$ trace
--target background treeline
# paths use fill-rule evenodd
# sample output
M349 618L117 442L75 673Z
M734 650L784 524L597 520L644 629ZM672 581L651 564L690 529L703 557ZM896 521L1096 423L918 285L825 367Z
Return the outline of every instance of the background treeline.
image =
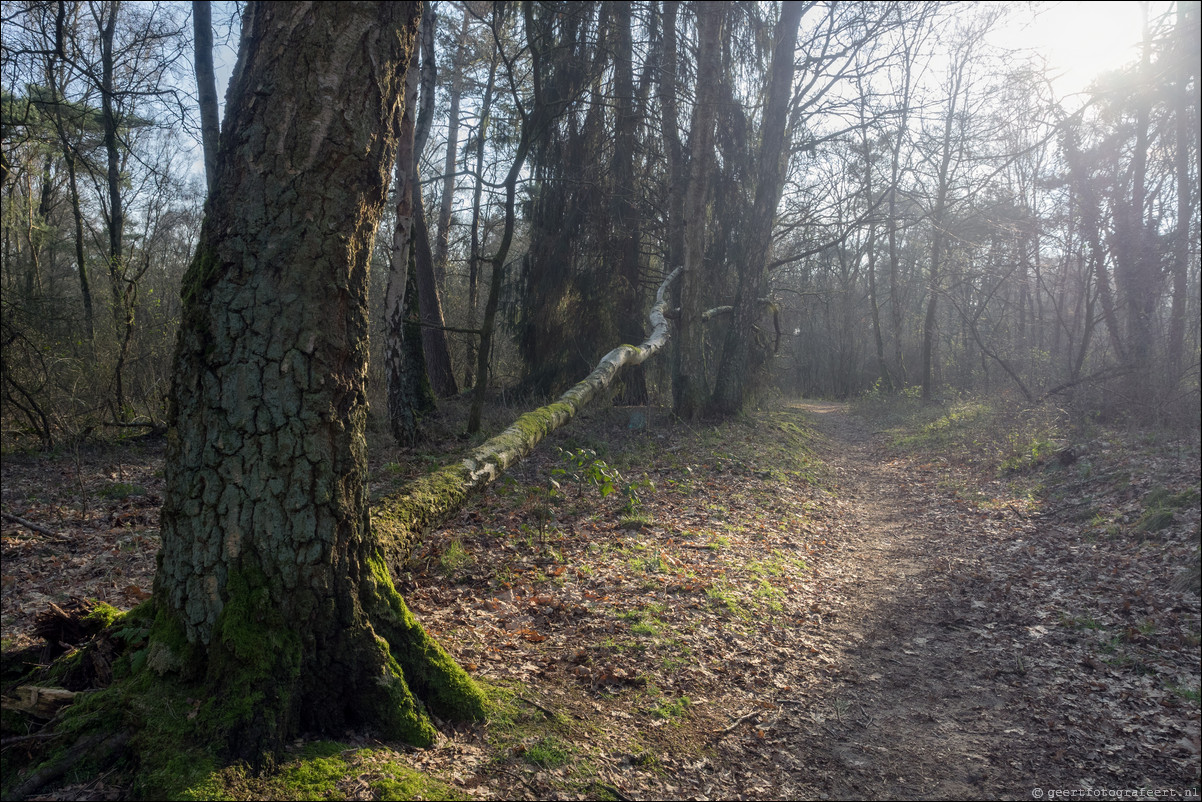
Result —
M375 382L383 399L389 343L419 376L402 391L417 410L478 384L546 397L580 378L613 345L642 340L651 296L673 266L687 268L676 288L673 355L625 375L618 401L670 403L684 418L736 412L766 390L845 397L870 391L938 398L957 391L1007 392L1117 419L1197 425L1199 405L1198 3L1153 4L1128 66L1100 78L1085 96L1062 97L1037 57L998 49L991 34L1013 13L1006 5L901 3L571 2L439 2L426 10L415 128L419 194L377 236ZM194 53L197 31L226 42L238 38L238 6L213 4L213 28L192 10L208 3L23 2L3 5L2 382L4 430L50 444L104 427L161 424L180 308L179 289L203 211L205 180ZM406 329L386 325L392 303L403 303Z

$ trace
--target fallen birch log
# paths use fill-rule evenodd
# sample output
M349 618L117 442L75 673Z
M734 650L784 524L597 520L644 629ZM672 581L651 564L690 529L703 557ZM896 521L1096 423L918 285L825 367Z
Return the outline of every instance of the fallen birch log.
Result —
M621 345L605 355L591 373L550 404L524 414L505 430L477 448L462 461L414 481L399 494L382 499L374 505L371 514L372 528L382 551L390 563L404 559L415 545L423 530L458 509L470 494L495 480L509 467L531 452L549 433L563 426L610 384L624 366L640 364L660 351L668 341L668 324L665 317L666 291L682 270L677 267L660 285L649 317L653 331L641 345Z

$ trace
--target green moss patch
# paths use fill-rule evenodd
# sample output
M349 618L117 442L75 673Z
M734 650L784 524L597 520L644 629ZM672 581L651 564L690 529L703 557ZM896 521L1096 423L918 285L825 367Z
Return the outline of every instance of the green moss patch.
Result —
M196 784L182 791L174 798L186 800L342 800L360 797L366 785L377 799L435 799L456 800L469 798L451 786L432 779L406 764L398 753L387 749L356 749L339 742L323 741L305 745L296 756L281 761L272 772L257 775L240 765L211 772Z
M364 603L374 625L387 641L393 656L398 662L406 680L415 693L439 715L462 719L478 720L484 717L486 702L485 694L468 675L418 623L393 585L388 570L381 557L369 561L375 581L373 590L366 593Z

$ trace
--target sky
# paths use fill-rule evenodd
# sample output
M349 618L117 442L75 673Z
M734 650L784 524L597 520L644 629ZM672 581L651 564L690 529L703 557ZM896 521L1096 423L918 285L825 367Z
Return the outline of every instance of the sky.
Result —
M1137 46L1142 36L1141 3L1128 0L1117 2L1066 2L1020 3L1013 14L1009 25L996 33L994 44L1013 49L1027 49L1043 54L1057 77L1055 85L1061 96L1083 92L1097 75L1128 63L1137 57ZM1167 4L1151 3L1153 15Z
M1065 94L1083 91L1092 79L1102 72L1118 67L1136 57L1136 47L1140 39L1142 22L1140 3L1135 0L1103 1L1097 0L1062 0L1050 2L1018 2L1009 25L995 34L994 44L1014 49L1026 49L1043 54L1059 76L1058 87ZM238 40L236 30L223 41L220 30L214 56L220 105L224 106L225 88L234 65ZM215 23L228 21L234 8L227 2L218 2L214 10ZM1151 3L1153 13L1163 10L1164 2Z

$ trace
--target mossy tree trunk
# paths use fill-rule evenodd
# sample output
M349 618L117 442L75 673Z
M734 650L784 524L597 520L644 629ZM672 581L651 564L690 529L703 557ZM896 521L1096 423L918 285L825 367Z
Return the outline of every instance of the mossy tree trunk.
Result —
M205 683L208 691L201 718L227 739L231 755L257 760L300 730L335 731L363 724L409 742L429 743L434 731L415 695L441 716L480 716L483 698L470 680L418 625L393 587L369 523L366 484L367 269L393 163L404 104L405 75L418 30L419 3L261 3L250 6L227 102L218 167L195 259L183 282L184 311L175 359L162 537L154 594L158 615L147 665Z

